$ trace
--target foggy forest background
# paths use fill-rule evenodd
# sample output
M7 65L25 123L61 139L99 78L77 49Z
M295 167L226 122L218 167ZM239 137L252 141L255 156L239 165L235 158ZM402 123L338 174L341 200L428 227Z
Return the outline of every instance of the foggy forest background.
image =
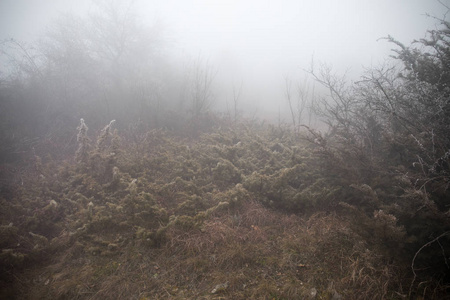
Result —
M436 27L428 31L425 37L407 45L388 35L383 40L392 46L392 54L383 65L367 68L357 81L349 82L325 63L312 61L305 69L306 80L297 82L295 78L279 78L284 84L278 101L287 115L274 111L269 122L255 110L246 111L242 83L236 83L225 103L217 104L217 74L221 71L202 55L184 60L170 56L171 42L166 39L159 23L149 26L143 23L132 10L119 10L110 2L89 16L62 15L49 29L46 35L32 43L11 39L0 41L2 67L0 81L0 178L2 201L8 204L29 183L44 176L49 183L57 168L44 170L56 164L68 164L81 174L87 174L100 183L114 182L113 163L136 179L142 170L137 163L133 168L131 158L121 160L102 150L103 139L120 136L122 146L130 151L140 151L137 145L146 140L147 133L157 130L166 134L196 141L206 135L229 130L235 135L229 147L239 147L239 136L245 136L253 128L266 132L273 144L265 168L235 162L232 154L225 161L215 161L211 170L218 170L223 162L225 177L217 179L218 190L237 184L266 207L290 213L309 214L319 211L347 213L352 216L359 234L369 240L376 237L388 257L405 261L411 286L402 290L405 295L417 289L426 294L430 289L443 296L449 287L450 215L450 24L446 17L435 17ZM314 162L305 167L295 158L296 148L301 143L309 153L304 160ZM291 172L309 174L310 185L292 183ZM289 171L280 158L275 168L278 153L289 153L293 157ZM280 178L279 186L262 185L264 176ZM8 238L3 238L2 248L14 247ZM265 139L265 132L253 135L258 143ZM108 175L98 173L98 166L103 164ZM425 293L419 283L427 282L429 288ZM111 141L110 150L115 152L118 146ZM9 261L2 266L6 269L15 264ZM1 228L10 224L6 215ZM57 234L40 232L44 236ZM50 189L58 184L56 178ZM159 240L151 246L160 246Z

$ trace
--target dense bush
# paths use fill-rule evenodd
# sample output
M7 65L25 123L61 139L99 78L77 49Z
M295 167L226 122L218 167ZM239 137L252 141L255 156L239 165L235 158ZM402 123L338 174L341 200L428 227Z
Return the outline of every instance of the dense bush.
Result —
M448 235L450 224L448 217L450 193L450 138L450 98L449 57L450 24L442 20L440 29L429 31L427 38L415 42L408 48L391 37L387 39L396 45L393 65L366 71L359 81L350 86L332 74L329 69L311 70L311 74L331 92L316 108L329 125L329 133L322 135L310 130L310 141L316 145L327 170L323 175L331 186L339 186L346 190L344 200L346 209L377 219L389 217L392 221L386 221L385 230L390 231L388 223L397 224L404 228L406 234L395 235L398 251L404 251L410 259L415 258L411 266L417 284L429 276L438 278L443 284L448 284L450 272L447 262L446 251L450 246ZM422 248L431 240L435 241L432 247ZM372 224L368 233L375 229Z

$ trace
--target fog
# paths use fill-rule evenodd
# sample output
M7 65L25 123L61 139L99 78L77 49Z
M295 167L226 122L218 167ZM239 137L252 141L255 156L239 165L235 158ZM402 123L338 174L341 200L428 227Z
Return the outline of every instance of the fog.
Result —
M250 115L254 114L263 117L286 112L288 108L285 97L285 77L305 85L312 85L311 78L305 83L306 70L310 68L312 60L316 64L327 63L339 74L346 74L349 81L356 80L364 68L378 65L388 58L392 44L380 39L389 35L406 44L425 35L426 30L434 27L437 20L425 16L425 13L441 18L444 12L443 7L438 1L428 0L351 0L335 1L331 0L303 1L286 0L280 1L239 1L235 0L201 1L182 1L178 0L152 1L136 0L130 5L143 23L156 24L165 43L164 50L175 64L200 58L214 68L214 109L224 110L233 101L233 92L241 87L240 106ZM12 38L23 41L35 41L53 26L56 18L67 11L76 15L86 15L97 9L95 1L81 0L0 0L0 40ZM129 3L124 1L121 5L122 9L130 9Z

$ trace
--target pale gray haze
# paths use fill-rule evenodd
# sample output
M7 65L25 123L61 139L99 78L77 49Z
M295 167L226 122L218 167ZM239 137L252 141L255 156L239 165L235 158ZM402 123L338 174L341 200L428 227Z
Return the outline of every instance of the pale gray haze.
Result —
M287 110L284 95L285 76L301 81L305 75L304 70L309 68L313 57L315 62L329 64L339 73L347 72L349 80L356 80L365 67L377 66L388 58L393 45L380 38L390 35L406 44L425 35L426 30L434 28L436 20L424 14L442 18L445 11L443 6L436 0L280 0L276 1L200 0L194 1L180 0L148 1L136 0L133 4L135 10L142 20L151 24L158 22L167 45L166 49L175 59L201 56L217 69L215 81L216 108L224 107L224 102L232 100L233 87L242 85L242 100L249 112L254 111L263 116L267 113ZM13 38L22 41L34 41L50 27L55 18L63 12L71 12L77 15L85 14L97 8L91 0L0 0L0 39Z

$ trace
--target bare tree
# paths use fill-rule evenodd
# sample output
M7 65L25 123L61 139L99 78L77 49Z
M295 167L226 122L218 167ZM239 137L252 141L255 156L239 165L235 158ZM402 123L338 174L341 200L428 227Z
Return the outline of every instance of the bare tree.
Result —
M191 112L194 119L198 119L204 114L208 112L212 104L214 99L213 86L213 82L217 72L209 63L208 61L204 62L201 57L199 57L194 63L190 82Z
M243 83L242 80L238 90L236 90L236 86L233 85L233 102L234 120L234 125L236 125L238 117L239 112L238 109L238 105L240 97L242 92Z
M285 77L285 96L287 100L289 107L291 115L292 121L295 131L298 131L300 126L303 122L304 112L308 105L308 100L311 96L309 91L309 87L307 82L307 78L305 78L303 83L297 83L297 100L295 104L294 102L292 88L292 81L289 77ZM311 115L311 111L310 109L309 122L310 123L312 117Z
M286 76L285 79L285 96L288 102L289 108L291 113L293 128L294 126L294 130L296 130L296 119L294 110L292 102L292 90L291 85L292 87L292 82L290 78Z
M25 77L44 77L41 72L42 58L42 53L34 46L11 38L0 41L0 53L3 57L1 58L2 62L7 69L5 73L5 69L1 70L8 76L12 76L18 79Z
M305 109L309 106L308 105L310 100L308 99L313 99L314 97L314 85L313 88L311 96L310 93L310 86L307 81L307 79L305 76L303 83L298 83L297 90L297 122L298 126L302 125L303 122L304 124L303 117ZM310 126L311 120L311 109L309 113L308 126Z

